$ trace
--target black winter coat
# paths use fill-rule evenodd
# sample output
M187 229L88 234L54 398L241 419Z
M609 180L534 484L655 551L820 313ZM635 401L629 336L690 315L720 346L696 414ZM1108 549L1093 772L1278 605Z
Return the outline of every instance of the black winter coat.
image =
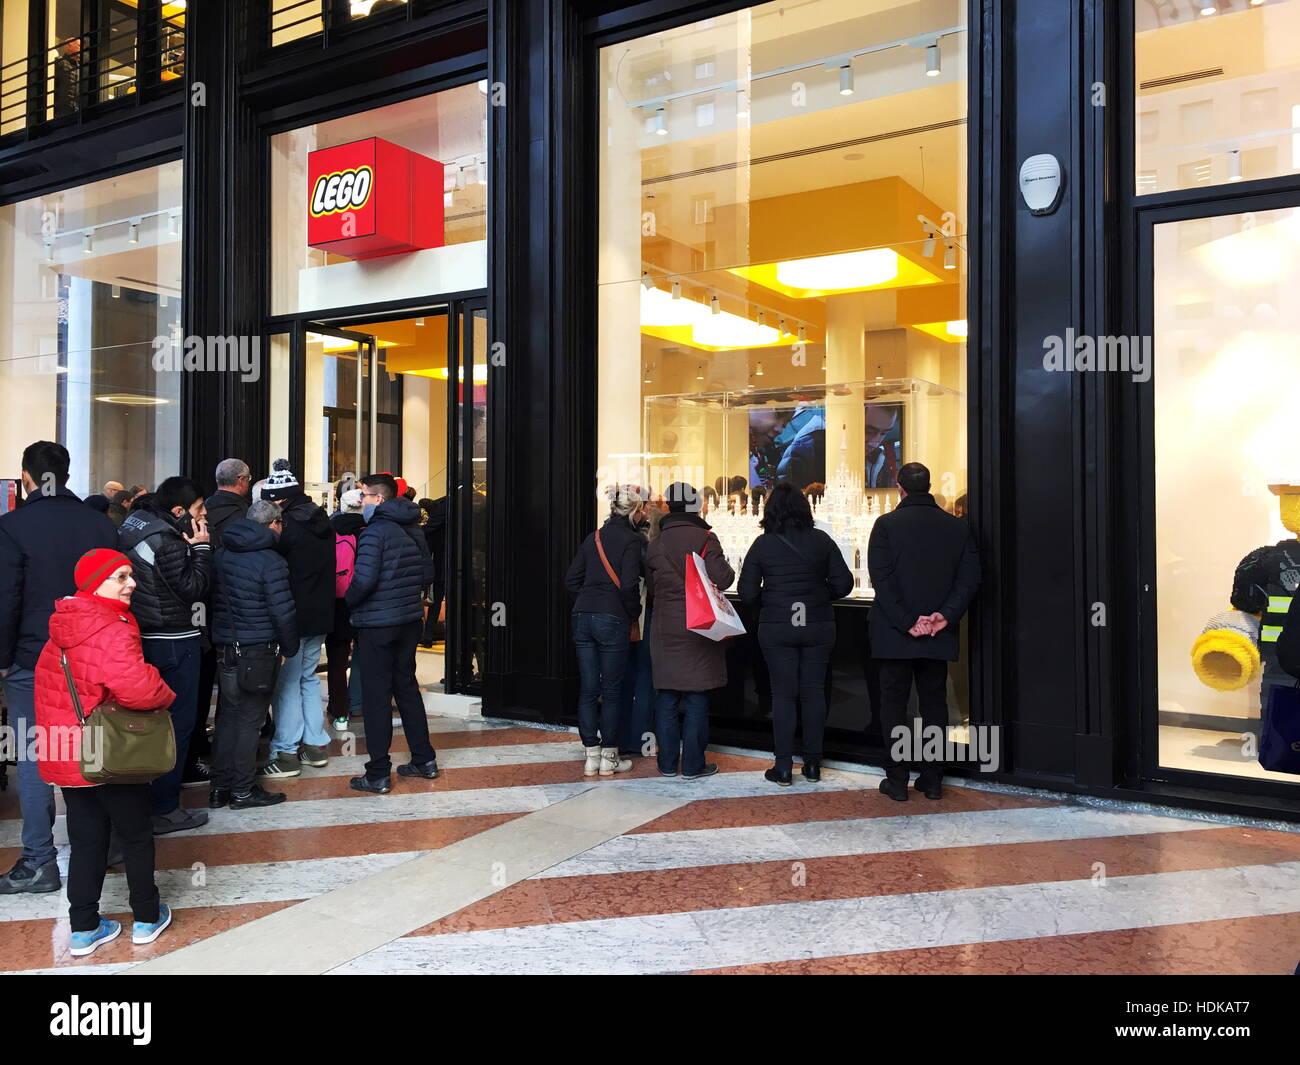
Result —
M49 636L48 627L56 599L75 593L74 567L82 554L97 547L117 547L117 528L109 518L84 505L76 495L62 487L53 495L29 495L24 505L0 518L0 669L18 667L32 670Z
M868 547L868 568L876 596L868 619L872 656L877 658L958 660L959 654L958 624L981 581L980 563L974 536L966 521L942 511L929 493L913 493L902 499L894 511L879 517L874 525ZM948 625L935 636L912 637L907 633L919 618L937 611L947 619Z
M794 604L802 604L802 623L834 621L832 601L848 595L853 589L853 577L833 539L821 529L790 529L781 535L770 532L761 534L746 552L738 587L741 600L750 607L761 603L759 623L792 625L796 616Z
M646 572L650 593L654 600L650 633L652 680L655 689L701 692L727 685L726 647L686 628L685 580L676 567L684 569L690 552L702 553L707 574L719 590L726 591L734 581L735 575L709 525L699 515L678 513L665 516L660 524L660 536L649 544L646 553Z
M245 517L251 501L249 496L230 492L224 489L218 489L205 502L208 528L212 552L216 552L222 545L222 535L226 527L233 521Z
M447 498L444 496L432 501L432 505L427 511L427 519L423 531L434 568L434 582L446 584L446 557Z
M286 499L281 508L283 525L277 548L288 561L290 585L293 592L300 634L304 638L324 635L332 630L334 617L335 535L328 514L303 493Z
M199 629L195 622L193 605L206 599L210 590L211 552L209 543L189 544L170 517L143 510L131 510L118 531L118 548L132 560L137 587L132 598L131 608L142 634L199 635Z
M610 565L619 577L622 588L616 588L602 564L595 542L595 533L589 534L579 548L566 574L566 585L571 595L575 597L573 612L606 614L636 622L641 612L640 583L646 540L623 518L609 517L601 528L601 546Z
M403 498L385 500L377 507L359 539L354 574L345 598L351 610L350 623L356 628L371 628L401 625L418 620L423 616L422 591L433 580L433 567L419 523L420 510L416 504Z
M212 643L220 645L278 642L283 655L290 658L297 652L300 641L287 561L276 551L275 536L270 527L240 517L227 525L221 549L214 553Z

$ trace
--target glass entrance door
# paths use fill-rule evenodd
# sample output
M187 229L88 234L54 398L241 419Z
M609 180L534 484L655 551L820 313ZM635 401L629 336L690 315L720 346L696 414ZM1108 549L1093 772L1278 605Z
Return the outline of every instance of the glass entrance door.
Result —
M454 303L450 321L448 391L449 454L454 487L449 496L452 506L453 551L448 583L448 624L447 691L474 692L481 686L487 651L487 636L492 619L487 587L488 541L487 423L488 415L488 356L486 303L481 298Z

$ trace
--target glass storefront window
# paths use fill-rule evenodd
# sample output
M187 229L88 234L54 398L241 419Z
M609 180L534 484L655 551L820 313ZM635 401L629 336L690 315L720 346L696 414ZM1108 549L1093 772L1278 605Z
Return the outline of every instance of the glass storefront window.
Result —
M422 297L432 293L474 289L486 286L487 148L487 86L483 81L272 136L272 201L274 205L272 237L272 314L285 314ZM356 261L308 245L309 212L308 157L313 151L377 137L443 164L442 203L445 247ZM377 181L372 195L385 195Z
M966 4L956 0L904 5L813 0L796 8L773 2L601 50L598 490L613 480L642 484L657 494L678 478L698 485L712 498L709 519L736 569L759 530L763 497L778 480L793 481L811 497L818 520L834 536L857 580L852 599L871 600L865 553L872 523L897 503L896 469L914 459L930 467L939 504L964 513L966 489ZM954 701L965 714L964 664L954 671Z
M1136 190L1139 195L1297 173L1300 169L1300 0L1251 0L1191 2L1168 0L1134 0L1136 111Z
M1300 364L1295 357L1295 338L1300 332L1300 307L1290 295L1300 284L1300 208L1163 223L1154 227L1154 399L1159 720L1159 762L1163 767L1292 781L1296 777L1262 770L1257 759L1261 711L1274 684L1295 684L1277 665L1273 626L1300 584L1300 428L1292 401L1300 387ZM1257 647L1263 668L1255 669L1250 646Z
M106 481L153 486L179 469L181 374L169 368L155 369L156 356L181 329L182 216L182 169L180 161L0 207L0 458L6 477L17 477L22 448L36 439L54 439L68 447L72 462L69 486L77 494L100 491Z

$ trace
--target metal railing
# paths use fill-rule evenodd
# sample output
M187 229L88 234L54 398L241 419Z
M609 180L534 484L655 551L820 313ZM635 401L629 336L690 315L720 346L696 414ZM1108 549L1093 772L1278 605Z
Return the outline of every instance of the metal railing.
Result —
M0 137L42 122L57 120L115 100L131 97L142 89L183 79L185 59L185 29L182 23L160 16L155 22L142 25L138 18L123 18L85 34L61 40L44 51L15 59L0 67Z
M438 0L269 0L265 26L265 39L269 47L275 48L299 41L309 41L322 48L327 48L335 39L353 30L383 22L401 22L420 15L435 7Z

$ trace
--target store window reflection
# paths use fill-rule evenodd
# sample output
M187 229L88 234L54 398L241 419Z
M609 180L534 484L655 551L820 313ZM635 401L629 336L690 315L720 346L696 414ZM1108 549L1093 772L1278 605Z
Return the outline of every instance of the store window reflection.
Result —
M1300 12L1300 0L1240 0L1214 3L1185 0L1134 0L1135 47L1137 191L1138 195L1300 173Z
M70 489L82 495L109 480L151 485L178 471L180 423L180 371L156 360L181 334L181 164L176 162L0 208L0 258L4 279L0 284L0 463L13 470L24 446L36 439L57 439L71 451Z
M897 469L909 460L931 467L938 503L952 512L966 496L966 4L951 0L901 6L881 0L813 0L801 5L767 4L601 50L598 488L613 479L646 485L656 494L677 478L703 486L715 505L708 518L736 569L759 530L764 497L781 480L797 484L814 502L818 524L832 534L856 580L843 638L851 643L872 599L864 552L873 522L897 503ZM856 655L857 674L835 673L829 725L859 730L868 724L870 681ZM727 697L733 715L764 716L766 679L761 660L736 663ZM951 721L963 725L968 715L964 661L952 670Z
M1294 338L1300 334L1300 307L1292 295L1300 285L1300 209L1287 209L1166 223L1154 227L1154 273L1156 553L1158 605L1159 759L1162 767L1294 781L1296 777L1264 771L1257 757L1262 710L1273 686L1295 684L1277 668L1276 627L1300 584L1300 429L1293 404L1300 385Z

